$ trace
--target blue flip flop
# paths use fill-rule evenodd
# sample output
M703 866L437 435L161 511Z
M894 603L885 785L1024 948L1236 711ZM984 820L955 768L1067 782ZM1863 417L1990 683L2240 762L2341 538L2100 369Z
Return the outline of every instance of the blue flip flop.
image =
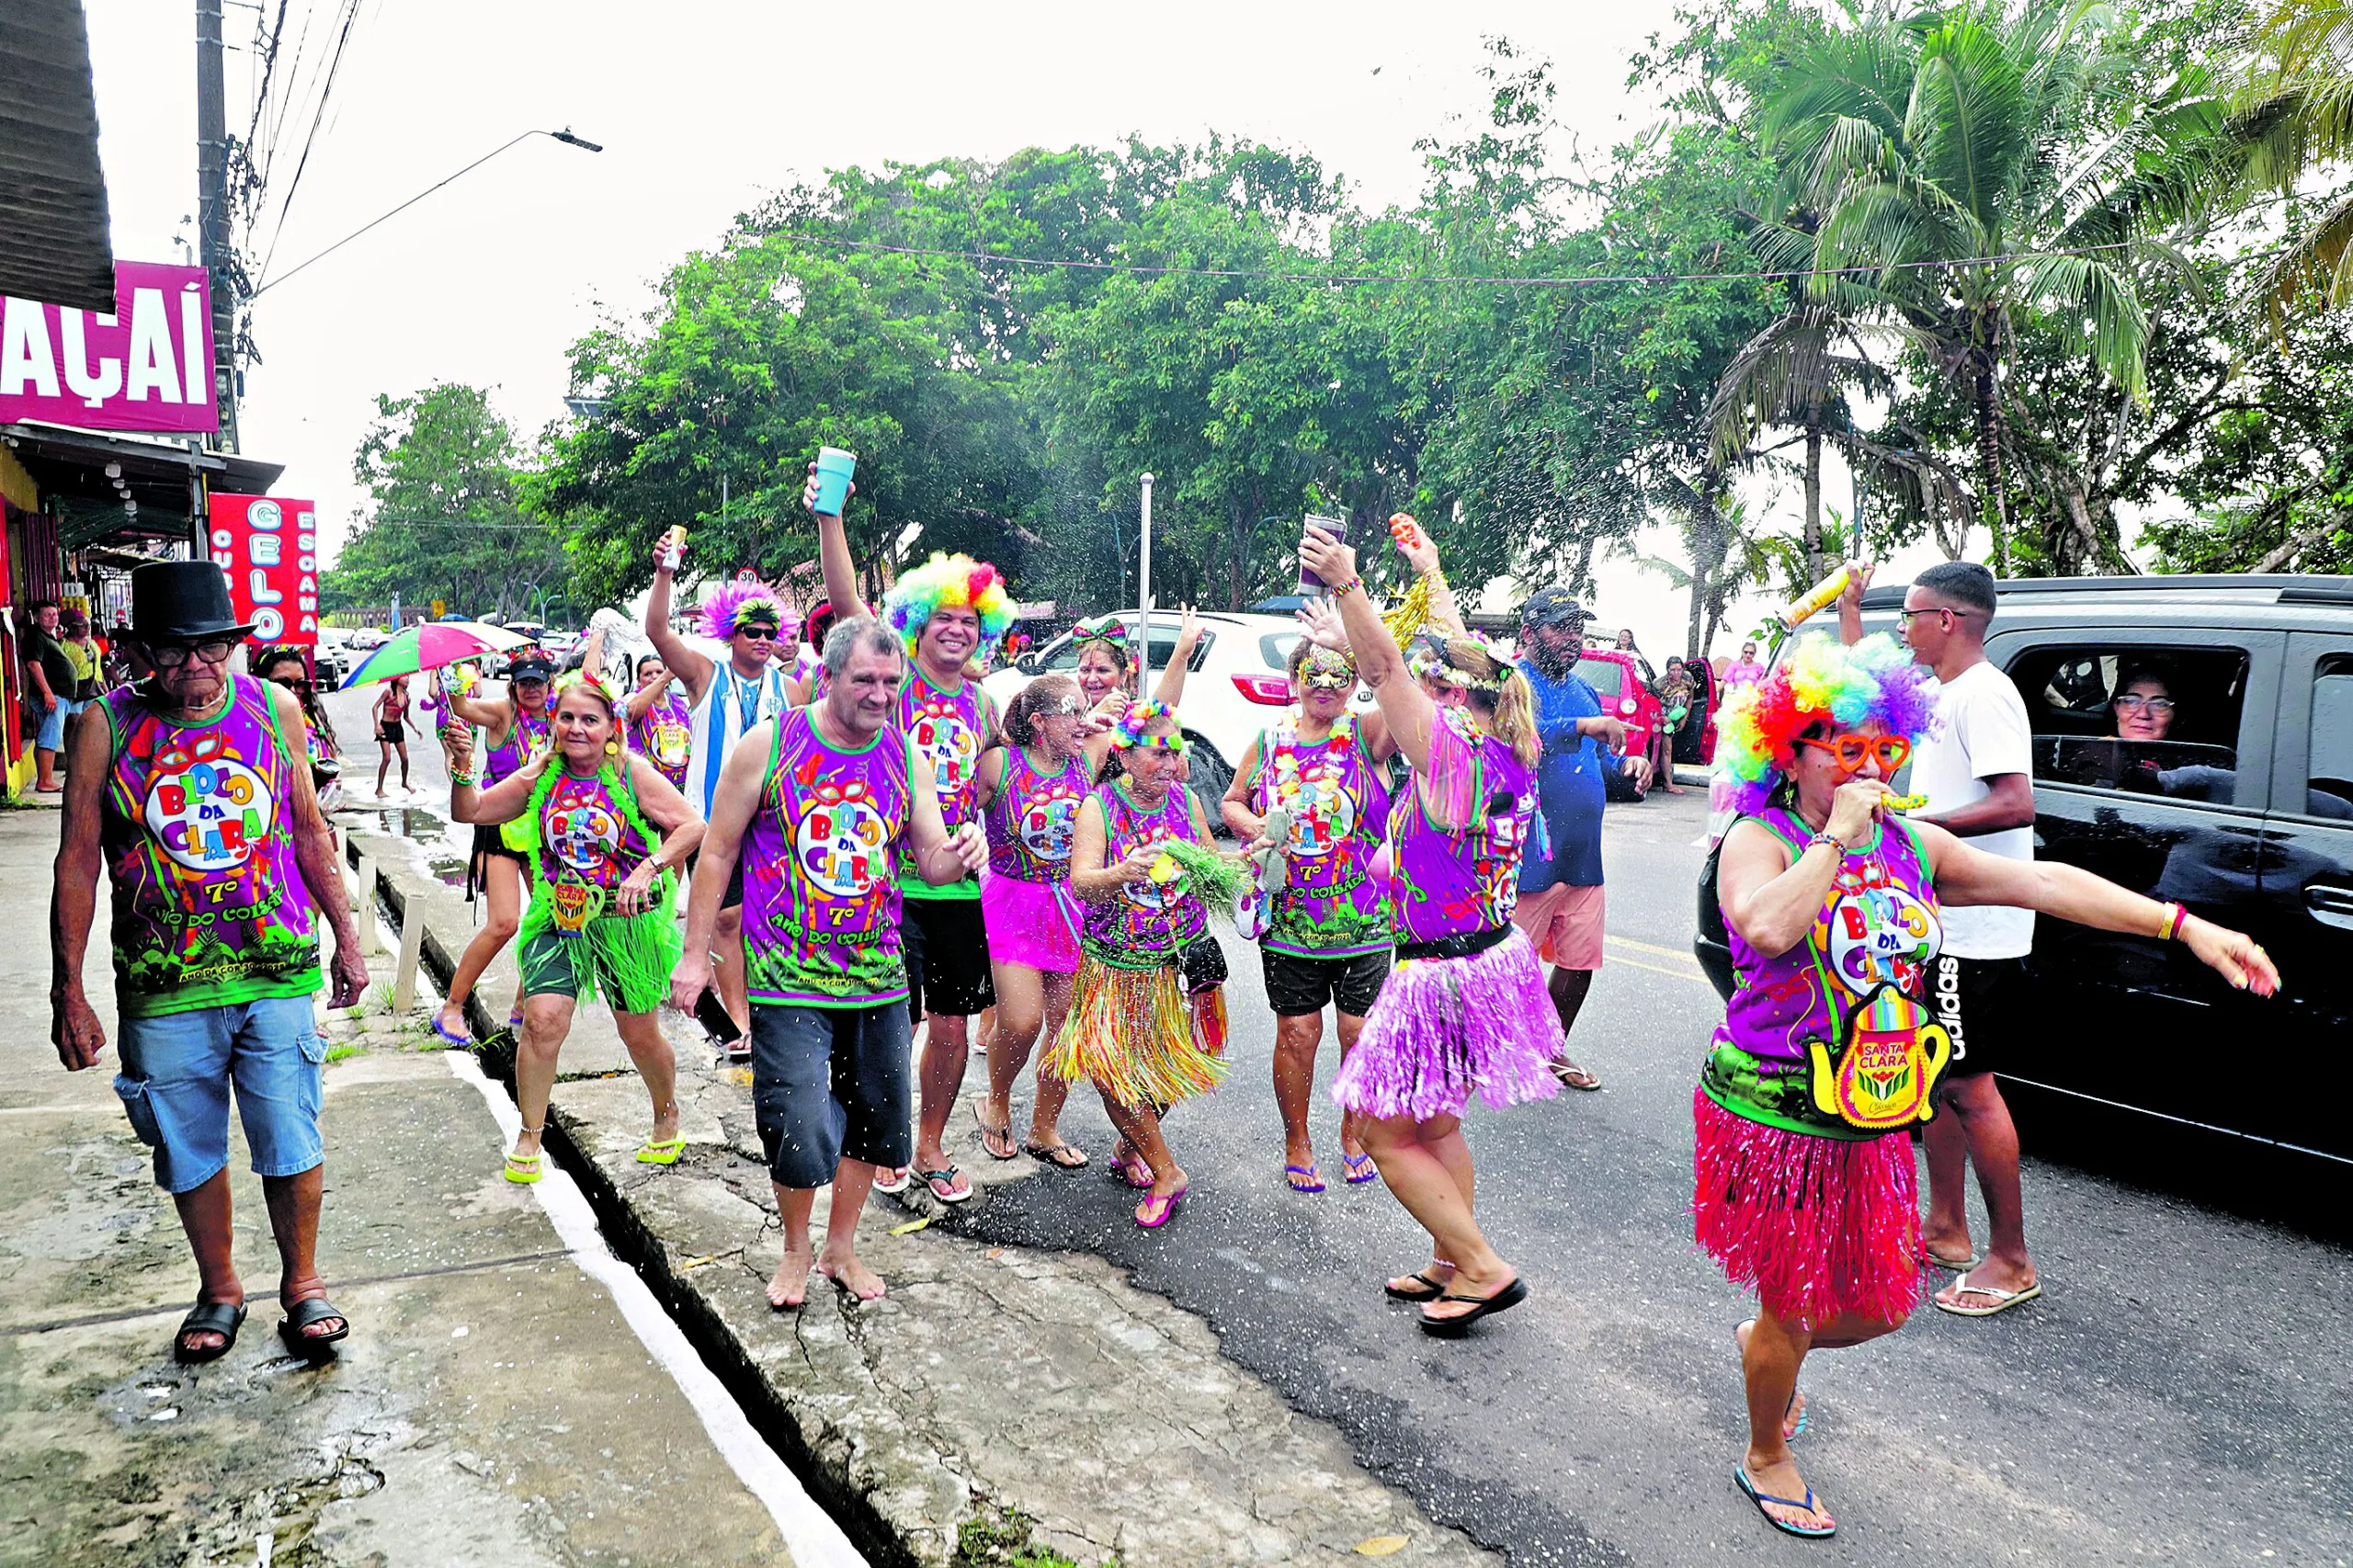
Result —
M1735 1483L1756 1507L1761 1517L1778 1530L1804 1539L1826 1539L1836 1534L1836 1526L1821 1527L1805 1526L1778 1518L1768 1510L1767 1505L1815 1510L1819 1507L1810 1486L1804 1499L1801 1501L1763 1494L1746 1474L1744 1465L1735 1465Z
M1291 1191L1304 1195L1319 1194L1326 1191L1326 1187L1316 1166L1313 1165L1305 1166L1287 1164L1285 1170L1287 1184ZM1309 1185L1304 1185L1292 1177L1304 1177Z
M1379 1172L1372 1156L1369 1154L1347 1155L1344 1153L1347 1184L1360 1185L1379 1179Z
M473 1042L469 1036L462 1036L448 1030L443 1025L438 1011L433 1017L431 1025L432 1032L452 1046L472 1050Z

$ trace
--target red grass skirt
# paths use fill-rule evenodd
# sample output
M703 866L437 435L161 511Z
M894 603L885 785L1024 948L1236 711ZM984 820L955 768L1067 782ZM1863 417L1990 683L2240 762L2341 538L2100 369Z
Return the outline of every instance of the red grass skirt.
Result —
M1812 1329L1849 1311L1875 1321L1898 1322L1919 1303L1926 1276L1911 1141L1901 1133L1850 1142L1776 1128L1733 1114L1695 1088L1695 1231L1699 1245L1718 1262L1730 1282L1755 1290L1763 1305L1777 1316Z

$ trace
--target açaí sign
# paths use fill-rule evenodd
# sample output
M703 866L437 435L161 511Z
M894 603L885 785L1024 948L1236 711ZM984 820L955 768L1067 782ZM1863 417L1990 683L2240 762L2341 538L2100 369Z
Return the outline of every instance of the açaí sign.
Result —
M256 624L255 639L260 642L313 645L317 642L318 568L313 501L213 493L209 496L210 553L228 576L233 610L240 620Z
M111 316L13 297L0 301L0 423L36 420L80 427L189 434L215 431L219 426L214 396L214 353L208 278L202 267L117 261L117 308Z

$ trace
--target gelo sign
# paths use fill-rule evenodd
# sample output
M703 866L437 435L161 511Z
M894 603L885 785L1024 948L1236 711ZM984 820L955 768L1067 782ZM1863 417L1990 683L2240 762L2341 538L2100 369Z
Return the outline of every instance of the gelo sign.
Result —
M240 620L255 622L257 642L311 645L318 640L318 567L313 501L216 494L209 497L210 554L228 576L233 607Z
M0 301L0 422L39 420L78 427L176 433L211 432L219 427L214 395L214 353L208 278L202 267L117 262L117 308L110 316L13 297Z

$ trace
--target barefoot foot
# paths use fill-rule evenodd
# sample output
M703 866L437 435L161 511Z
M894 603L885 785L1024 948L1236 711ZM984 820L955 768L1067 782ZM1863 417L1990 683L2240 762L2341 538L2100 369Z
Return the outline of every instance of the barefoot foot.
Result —
M807 1291L807 1279L813 1262L813 1249L804 1247L798 1249L787 1248L780 1258L777 1271L766 1290L767 1300L777 1310L795 1310L803 1304Z
M836 1288L861 1301L872 1301L882 1298L888 1292L885 1280L852 1255L841 1259L825 1258L819 1263L818 1268Z

